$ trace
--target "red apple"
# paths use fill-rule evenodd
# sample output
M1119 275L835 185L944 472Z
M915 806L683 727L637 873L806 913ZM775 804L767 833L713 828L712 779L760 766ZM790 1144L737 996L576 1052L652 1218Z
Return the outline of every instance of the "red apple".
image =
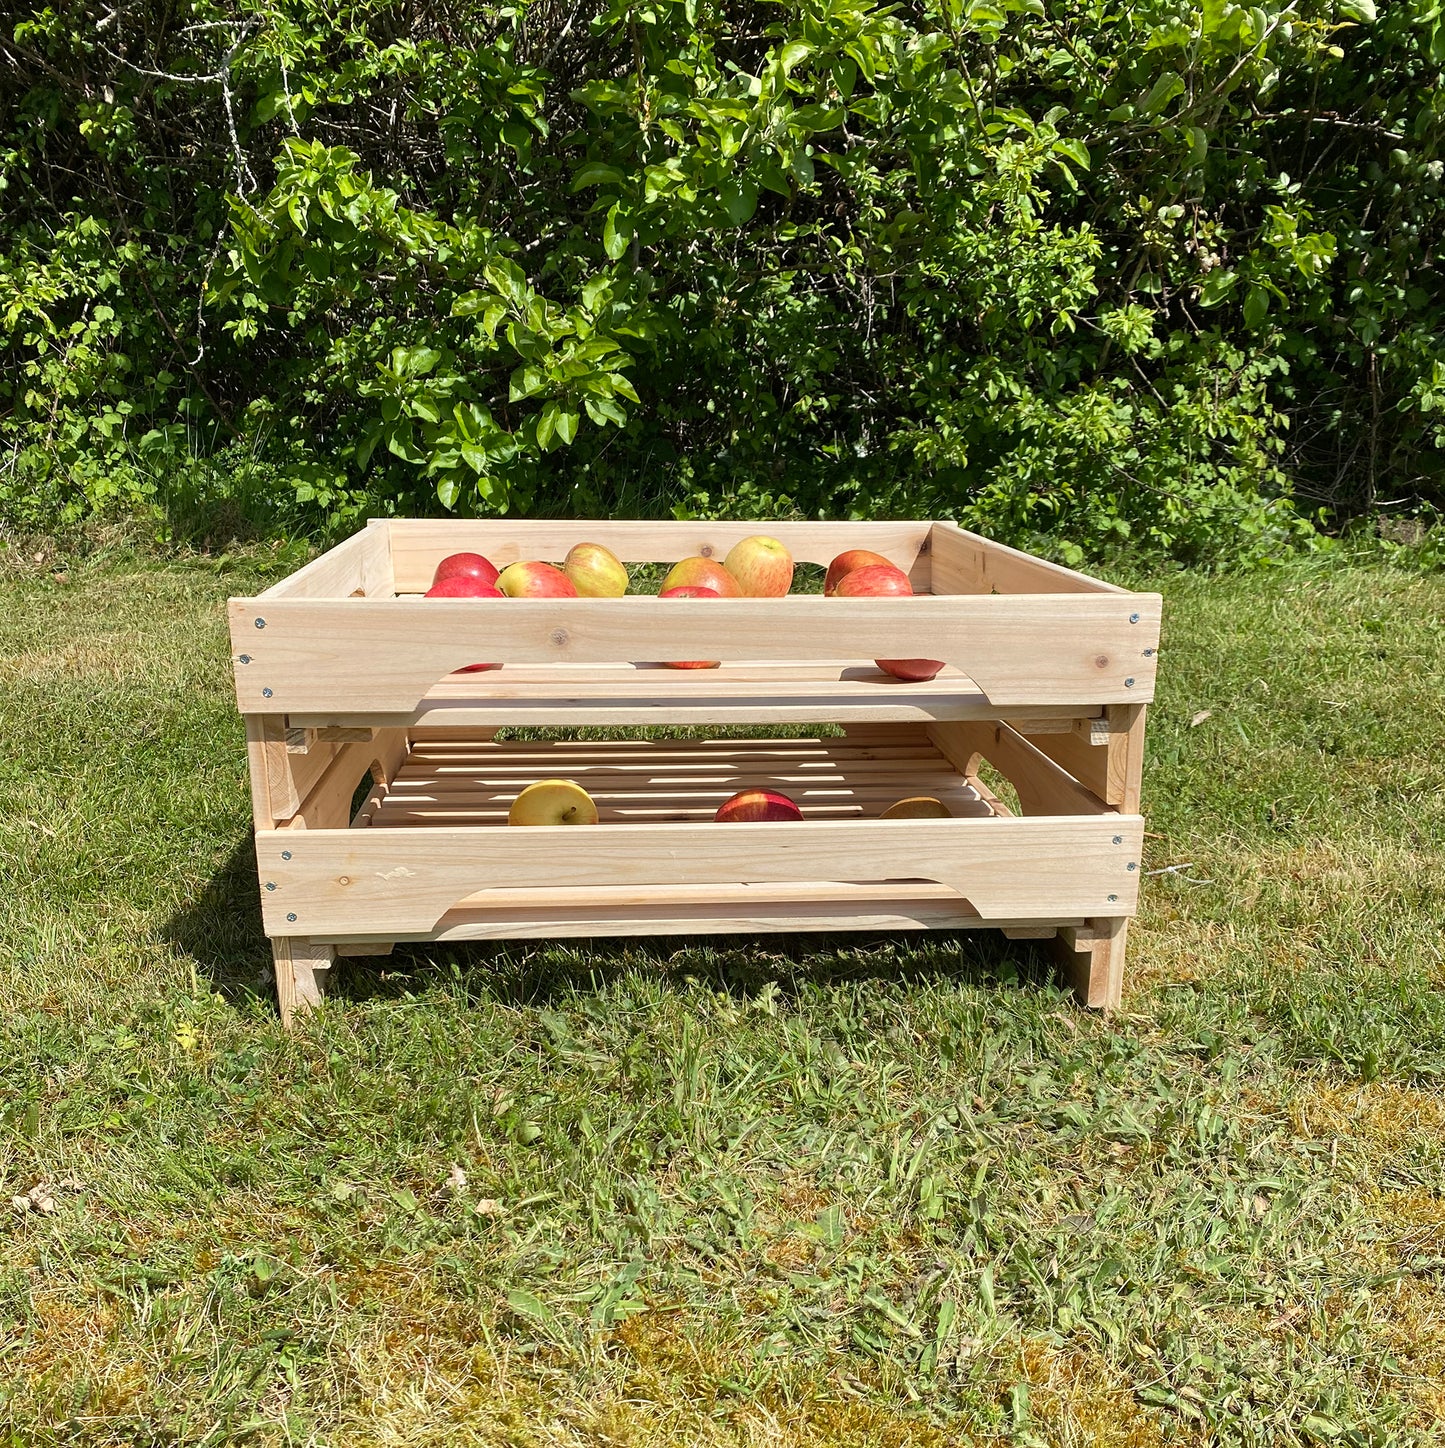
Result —
M485 583L476 578L466 575L455 575L436 582L423 596L429 598L470 598L503 597L501 590L492 584Z
M890 560L877 553L862 549L852 549L844 552L836 556L829 565L824 582L824 596L833 596L838 583L848 573L863 566L878 565L893 567Z
M714 560L698 556L693 556L684 559L674 565L663 581L662 589L664 593L676 587L700 587L709 589L720 597L742 597L742 590L738 583L723 565Z
M804 819L801 809L786 794L760 788L748 788L734 794L719 807L715 815L716 822L760 822Z
M458 668L452 672L456 674L466 674L494 670L503 666L498 663L480 663Z
M544 598L577 597L577 589L567 575L552 565L544 562L529 561L514 563L505 568L498 577L497 585L506 596L513 598Z
M756 535L740 540L727 554L724 566L737 582L743 594L752 597L780 597L789 593L794 571L792 555L780 541L764 535Z
M498 569L485 557L477 553L463 552L446 556L437 566L433 580L433 585L454 577L473 578L486 585L494 585L498 577Z
M629 580L625 566L609 549L597 543L583 542L573 546L564 560L563 570L581 596L594 597L620 597L627 592Z
M885 595L911 596L913 591L907 576L904 572L886 561L881 564L864 565L846 573L835 585L834 597L855 597Z
M891 596L911 596L912 590L906 575L890 563L864 565L844 574L835 587L834 597ZM944 661L924 659L879 659L874 662L884 672L903 681L920 682L931 680L944 666Z
M678 586L664 589L659 595L660 598L716 598L720 596L711 589L699 586ZM708 669L720 667L720 661L692 661L690 662L668 662L663 666L681 669Z

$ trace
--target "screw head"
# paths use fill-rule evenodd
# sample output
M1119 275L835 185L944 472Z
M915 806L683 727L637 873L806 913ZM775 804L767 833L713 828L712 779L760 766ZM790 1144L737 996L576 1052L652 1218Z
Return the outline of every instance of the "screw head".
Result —
M290 860L292 857L292 851L286 850L282 851L281 858L284 860Z
M1127 864L1128 871L1132 872L1137 869L1137 862L1132 862L1132 861Z
M1143 657L1154 657L1155 651L1152 647L1143 651Z
M1121 844L1123 840L1122 835L1114 835L1112 842L1116 845Z
M1140 620L1141 615L1137 612L1131 614L1128 621L1132 624L1137 624Z
M297 919L297 915L294 913L288 913L286 918L288 922L295 922Z
M239 656L238 662L243 665L248 665L251 661L251 655L243 654Z
M266 628L266 623L265 619L261 617L257 617L254 621L255 628L259 630Z
M273 697L273 690L269 687L263 688L262 693L263 697L268 698Z
M1118 898L1117 894L1111 894L1107 897L1109 902L1117 902Z
M1132 688L1135 684L1135 680L1132 676L1124 680L1124 686L1127 688Z
M268 891L273 891L277 888L274 882L265 882L264 888Z

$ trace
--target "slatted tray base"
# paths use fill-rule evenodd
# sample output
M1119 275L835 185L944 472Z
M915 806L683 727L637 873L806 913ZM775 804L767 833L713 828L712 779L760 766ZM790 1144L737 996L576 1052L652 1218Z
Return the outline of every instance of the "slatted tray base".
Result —
M1007 812L977 779L966 778L934 746L921 729L858 738L747 740L721 739L687 740L493 741L420 735L384 796L358 817L356 824L379 828L506 825L509 806L525 786L541 778L560 777L577 781L598 805L600 823L695 822L710 820L720 805L739 789L758 787L781 791L794 800L808 819L877 818L900 798L933 795L956 817L983 817Z

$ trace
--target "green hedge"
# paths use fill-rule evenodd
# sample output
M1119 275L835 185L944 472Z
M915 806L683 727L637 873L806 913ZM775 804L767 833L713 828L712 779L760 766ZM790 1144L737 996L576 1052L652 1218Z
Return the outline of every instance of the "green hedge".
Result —
M1183 558L1267 557L1305 537L1322 506L1337 516L1441 499L1444 301L1431 269L1441 240L1442 8L1355 0L1262 5L1011 0L531 3L360 0L341 11L309 0L142 0L114 11L58 0L0 34L0 511L34 525L141 502L178 516L224 512L279 528L346 527L366 510L955 517L1075 559L1120 544Z

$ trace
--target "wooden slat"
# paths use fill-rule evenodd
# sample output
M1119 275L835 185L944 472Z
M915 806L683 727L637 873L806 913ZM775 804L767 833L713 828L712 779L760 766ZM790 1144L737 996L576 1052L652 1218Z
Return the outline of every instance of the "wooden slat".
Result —
M651 598L531 600L233 600L230 607L238 702L244 713L287 712L293 726L308 727L312 715L329 724L374 723L373 714L418 713L422 700L446 675L479 655L520 663L617 663L636 656L787 660L808 640L812 657L831 660L851 652L869 657L942 657L970 676L991 707L1085 705L1146 702L1152 691L1160 606L1158 595L1054 595L1010 597L817 598L658 601ZM738 696L710 697L709 671L660 670L621 707L633 720L644 723L683 698L721 720ZM911 699L926 717L928 697L955 696L965 685L883 683L865 667L844 681L873 701ZM748 713L795 719L795 707L779 691L806 705L810 696L837 698L840 682L810 681L791 691L781 678L768 692L754 691ZM470 700L507 702L514 687L506 669L467 677ZM576 705L597 704L599 683L585 673L570 683ZM700 675L678 684L681 673Z
M368 566L368 559L374 560L378 539L368 528L338 544L263 592L258 598L268 601L283 599L345 599L366 588L369 571L375 573L374 561Z
M863 820L760 824L616 824L589 828L543 827L509 830L503 843L468 828L259 831L256 840L261 876L278 887L261 893L267 931L355 937L429 931L459 901L481 888L531 886L557 880L557 905L566 907L570 891L590 886L641 883L701 884L798 880L931 878L963 895L981 916L1022 920L1134 913L1143 822L1137 816L1107 816L970 820Z
M1059 929L1055 952L1063 973L1080 1002L1088 1007L1108 1011L1116 1010L1121 1003L1123 970L1127 941L1127 919L1114 917L1087 921L1080 927L1065 926Z
M1144 752L1146 708L1141 704L1135 705L1112 705L1105 712L1110 731L1108 750L1108 781L1107 790L1111 803L1117 801L1118 807L1127 812L1139 812Z
M970 594L1099 593L1131 596L1128 590L971 533L951 523L935 523L931 532L933 564L931 587L935 594L954 593Z
M759 532L779 539L799 563L827 564L839 553L857 547L876 551L909 573L916 593L929 590L930 523L921 521L888 523L767 523L604 521L389 520L388 531L397 593L421 592L429 587L438 561L457 551L479 551L500 568L514 561L534 559L559 563L574 544L583 541L601 542L628 563L671 563L694 554L722 560L735 542Z
M1110 789L1109 775L1109 752L1107 748L1096 746L1077 732L1034 735L1033 731L1019 730L1033 746L1047 755L1092 792L1116 807L1122 803L1122 795Z

